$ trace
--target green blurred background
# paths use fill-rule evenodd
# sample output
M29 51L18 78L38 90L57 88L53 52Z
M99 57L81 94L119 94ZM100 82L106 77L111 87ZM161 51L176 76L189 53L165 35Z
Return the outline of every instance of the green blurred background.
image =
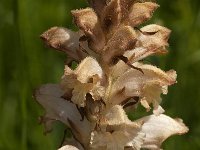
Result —
M42 84L59 82L60 78L63 73L63 63L65 59L65 55L46 48L38 37L42 32L53 26L62 26L70 28L74 28L69 10L87 6L84 0L0 0L0 150L53 150L58 147L62 138L64 126L59 123L55 124L55 128L51 135L43 136L43 127L39 125L37 118L44 112L39 105L33 100L32 95L34 89ZM167 150L200 150L200 56L200 0L175 0L171 1L165 0L159 0L158 2L161 6L156 12L151 22L159 23L171 29L172 33L170 40L169 54L166 56L153 57L150 61L165 70L174 69L178 71L178 84L170 88L168 95L163 97L162 105L166 109L166 113L174 117L181 117L190 129L189 133L183 136L175 136L169 139L164 143L163 148Z

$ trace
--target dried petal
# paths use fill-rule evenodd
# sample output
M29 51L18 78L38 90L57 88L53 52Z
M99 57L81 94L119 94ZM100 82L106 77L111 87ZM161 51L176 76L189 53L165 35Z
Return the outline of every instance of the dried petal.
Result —
M176 71L172 70L166 72L160 69L155 66L147 64L139 63L134 63L135 66L141 68L147 76L150 76L156 80L156 78L159 78L161 81L162 79L161 86L169 85L173 85L172 84L176 83Z
M52 27L52 28L42 34L41 37L48 46L64 52L68 54L68 55L76 60L78 60L80 59L76 53L76 49L77 51L79 48L79 34L68 29L60 27Z
M128 58L129 62L132 63L142 60L149 56L156 54L160 54L160 53L162 50L158 48L156 49L150 49L142 47L138 47L130 51L126 51L124 55L124 56Z
M169 74L161 70L154 66L141 64L142 63L134 63L133 65L137 67L142 69L144 74L143 75L140 71L133 69L129 69L122 75L113 81L112 90L110 94L110 98L109 103L112 105L118 104L130 97L138 96L139 97L144 98L150 103L154 102L155 106L156 107L157 107L160 101L160 93L162 93L162 87L164 86L168 86L175 83L176 81L175 75L175 71L172 72L174 72L172 76L169 76ZM153 90L150 88L146 88L150 85L156 89ZM149 91L149 89L151 90L153 91ZM121 92L121 93L118 92L122 91Z
M94 76L94 75L98 75L100 79L101 78L103 77L103 72L100 66L97 61L93 58L92 57L88 57L86 58L81 62L77 68L76 67L75 74L77 75L77 79L81 82L83 83L87 83L89 79L90 78Z
M158 84L160 83L156 84L154 81L154 83L152 82L153 83L148 83L144 86L142 90L142 94L143 98L141 99L141 103L149 112L150 108L149 104L153 103L153 105L154 109L158 109L159 105L160 104L162 99L161 99L160 95L162 94L162 87Z
M70 89L74 88L75 85L79 83L89 83L91 78L92 80L94 76L97 75L100 79L103 78L103 72L101 68L96 60L90 57L87 57L79 64L77 68L73 71L67 66L65 66L65 73L63 77L62 76L61 87L62 85L63 89L67 89L70 88Z
M118 78L122 75L128 70L131 68L127 65L125 64L124 63L124 62L120 60L117 64L113 66L110 76L113 80L117 80L117 78Z
M134 122L141 122L145 123L143 124L140 132L143 133L147 134L146 135L144 139L144 143L142 146L142 148L153 149L160 149L160 147L163 141L167 139L169 137L176 134L180 135L188 132L188 129L184 124L181 119L173 119L163 114L159 115L160 116L153 115L145 117L142 118Z
M73 10L72 13L74 20L76 24L85 34L88 38L88 47L97 52L100 52L103 48L105 44L105 38L103 32L101 28L100 22L97 15L96 14L91 8L87 8L85 9L77 10Z
M96 149L100 149L98 148L109 150L125 150L123 149L127 146L130 146L137 150L139 150L143 142L143 138L144 134L138 134L138 129L132 126L122 126L117 128L119 129L112 132L101 132L93 131L91 134L91 138L90 145L91 143L91 148Z
M71 101L75 104L76 104L80 107L84 107L86 103L85 104L86 98L86 94L89 93L91 94L94 100L100 100L103 96L105 91L103 87L100 84L100 82L103 77L103 72L101 68L96 60L90 57L88 57L84 59L74 71L71 70L67 67L66 66L65 73L65 74L62 79L61 84L62 87L65 92L69 93L70 90L72 90L72 96Z
M71 101L75 104L76 104L80 107L84 107L85 105L86 98L86 94L90 92L90 91L93 87L93 85L91 84L77 83L79 84L74 85L74 89L73 89Z
M139 133L140 125L130 121L126 115L122 107L122 106L117 105L115 106L106 112L105 119L104 117L105 122L100 121L101 125L107 125L105 130L104 132L104 128L101 127L101 131L93 131L91 134L91 138L90 145L93 149L97 148L97 149L101 147L102 149L113 150L113 149L118 150L124 150L125 145L126 146L130 146L136 149L140 148L143 141L144 134L143 133Z
M146 35L142 33L140 33L140 35L138 39L140 42L139 46L141 46L148 49L155 50L159 48L164 48L162 47L168 46L168 42L169 36L171 32L170 30L166 28L155 24L150 24L152 25L148 25L142 28L141 29L142 32L152 32L155 34L151 35Z
M88 93L91 94L92 97L94 101L97 100L102 100L102 98L104 95L105 91L104 87L97 85L89 83L79 83L75 85L73 90L72 92L72 96L71 101L75 104L76 104L80 107L85 107L86 103L86 96Z
M129 59L129 61L133 63L143 59L154 54L161 54L166 53L166 51L165 47L168 46L168 39L170 34L170 30L164 27L158 26L160 25L156 25L152 24L154 25L149 25L142 28L141 31L144 32L153 32L156 34L150 35L145 35L142 33L137 37L138 41L136 45L136 48L130 51L128 51L123 55Z
M149 2L146 2L142 3L134 3L130 9L129 17L129 21L132 27L133 25L134 27L139 25L143 23L151 18L153 13L158 7L160 5L155 4L157 3Z
M90 92L90 94L91 94L93 99L96 100L101 100L104 96L105 92L105 88L102 86L98 84L97 84L94 86L93 87Z
M118 125L126 123L130 123L131 122L128 118L124 110L123 111L123 107L119 105L116 105L112 107L113 108L108 109L102 121L101 120L101 124L112 125Z

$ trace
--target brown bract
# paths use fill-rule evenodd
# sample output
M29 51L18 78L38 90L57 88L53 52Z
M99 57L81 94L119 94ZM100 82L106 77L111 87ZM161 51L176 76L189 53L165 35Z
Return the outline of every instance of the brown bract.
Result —
M89 48L95 51L95 52L99 52L104 47L105 43L105 37L103 32L101 28L101 24L99 18L96 14L93 9L89 8L85 8L87 9L75 10L72 11L72 16L73 14L75 24L84 32L86 37L87 37L88 43Z
M54 27L43 33L41 36L47 46L65 52L68 57L68 63L66 63L64 73L59 84L49 84L41 86L35 93L35 97L38 103L42 105L46 111L45 115L41 118L41 122L45 125L46 131L50 131L51 125L54 121L60 121L66 125L71 129L72 137L71 142L65 141L67 145L58 150L72 149L99 150L103 149L108 150L118 150L131 149L138 150L142 148L149 149L160 149L162 142L172 135L185 133L189 130L184 124L181 119L173 119L163 114L165 110L161 107L162 95L166 95L168 91L168 87L176 83L177 74L175 70L164 71L155 66L142 62L147 57L158 54L167 54L168 41L171 31L168 29L159 25L152 24L139 28L138 26L152 18L153 12L160 6L153 2L140 2L133 0L88 0L90 7L83 9L71 10L75 25L80 29L76 32L62 27ZM143 117L138 120L132 121L126 115L126 110L137 111L137 105L143 105L148 112L153 108L152 115ZM71 61L77 62L77 68L71 68Z

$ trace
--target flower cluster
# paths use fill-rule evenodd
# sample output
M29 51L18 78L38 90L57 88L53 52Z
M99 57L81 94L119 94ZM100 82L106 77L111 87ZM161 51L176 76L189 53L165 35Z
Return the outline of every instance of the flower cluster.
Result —
M165 110L160 106L161 100L161 94L167 94L168 87L176 82L176 73L173 69L166 72L150 64L144 64L142 60L149 56L157 54L164 54L167 52L168 40L170 34L170 30L164 27L154 24L139 28L138 26L150 19L154 11L158 8L158 4L151 2L140 2L133 0L87 0L91 7L72 11L74 22L80 31L76 32L60 27L54 27L43 33L41 37L48 46L67 53L68 58L66 62L64 74L59 84L49 84L41 86L35 93L36 100L45 108L46 114L40 119L45 126L46 132L50 131L52 122L57 121L61 121L69 127L73 136L71 140L66 140L66 145L59 150L74 150L78 149L93 150L127 150L131 149L138 150L142 148L151 149L160 149L162 142L170 136L177 134L185 134L189 129L183 124L181 119L173 119L163 114ZM136 111L137 105L141 105L145 107L148 112L152 106L153 111L152 115L143 117L138 120L131 121L126 114L127 109ZM76 69L71 68L72 61L78 64Z

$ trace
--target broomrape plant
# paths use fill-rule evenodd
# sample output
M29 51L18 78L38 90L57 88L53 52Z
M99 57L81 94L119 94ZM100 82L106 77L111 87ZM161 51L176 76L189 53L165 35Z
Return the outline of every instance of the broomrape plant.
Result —
M166 72L152 65L143 63L142 60L149 56L157 54L165 54L169 36L171 31L164 27L154 24L148 25L139 29L138 26L151 18L152 13L160 6L153 2L139 2L135 0L87 0L91 8L87 8L78 10L72 10L72 14L74 22L80 31L76 32L60 27L54 27L43 33L41 37L48 46L67 53L68 58L66 62L64 74L59 84L47 84L40 87L35 93L35 97L38 103L42 105L46 111L45 115L41 119L47 132L51 130L51 126L54 121L60 121L69 127L73 136L64 142L66 144L59 150L84 150L118 150L131 149L138 150L142 148L149 149L160 149L162 142L170 136L177 134L183 134L189 131L183 123L181 119L172 119L164 114L164 109L160 106L161 100L160 94L167 94L167 87L176 83L176 73L173 69ZM136 106L141 104L148 112L153 106L153 114L133 121L129 120L126 114L128 108L136 111ZM74 70L71 66L72 62L78 63L78 67Z

